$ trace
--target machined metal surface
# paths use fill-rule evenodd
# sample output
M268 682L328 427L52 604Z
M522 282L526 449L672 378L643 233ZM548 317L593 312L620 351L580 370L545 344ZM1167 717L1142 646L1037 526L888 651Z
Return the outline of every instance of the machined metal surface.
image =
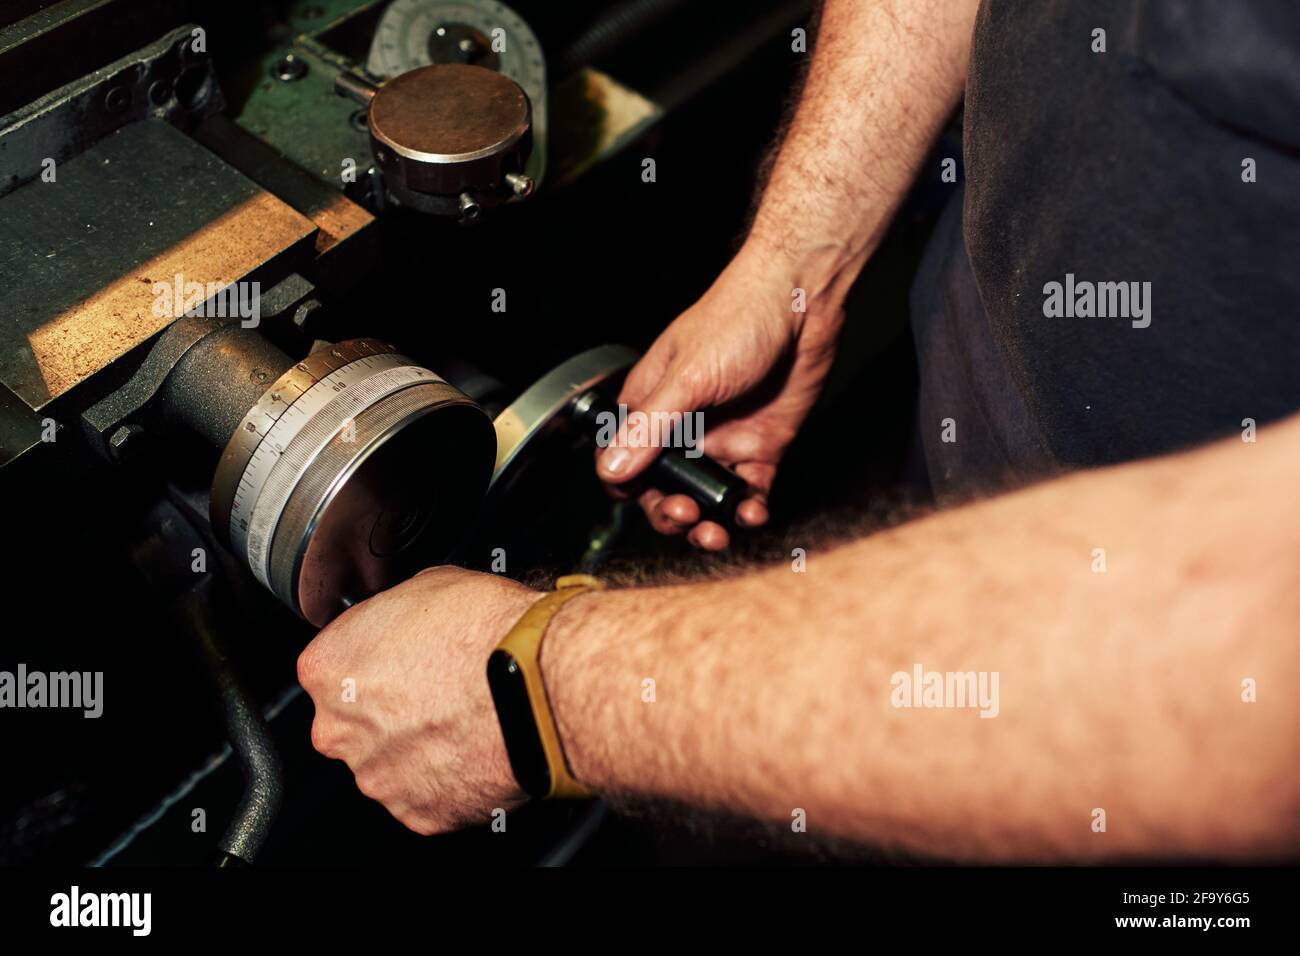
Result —
M193 134L197 140L243 174L311 220L318 228L315 242L316 266L314 280L334 292L344 292L351 288L378 259L378 241L373 228L374 215L339 191L333 182L323 181L296 164L282 153L225 116L215 116L205 121ZM364 165L358 172L358 186L370 181Z
M497 453L491 486L494 494L509 483L512 473L526 457L531 447L542 440L551 430L565 425L572 402L587 392L629 368L639 357L636 351L626 346L607 344L588 350L560 364L528 388L495 418L494 424L497 440Z
M247 410L260 397L263 387L294 362L260 334L244 328L239 320L187 315L173 322L154 343L146 357L127 381L81 414L83 429L94 450L114 460L122 460L120 433L139 435L151 431L158 418L187 425L221 447ZM272 321L291 314L296 323L300 313L319 303L312 295L316 287L295 272L261 295L261 318Z
M467 164L511 150L527 135L530 111L526 96L517 84L493 70L469 66L436 65L407 73L382 86L371 101L370 121L373 134L378 141L401 156L422 163L440 165ZM428 191L453 191L455 187L440 189L433 183ZM479 184L494 185L499 181L493 176Z
M79 155L59 164L54 182L37 179L0 198L0 358L0 380L33 409L40 409L166 328L185 310L175 295L179 284L184 299L192 283L221 289L252 280L268 286L311 257L316 225L168 124L148 119L119 129Z
M493 439L486 414L446 383L422 384L391 395L358 417L358 441L350 444L337 437L323 448L314 470L299 483L284 509L272 550L271 589L315 624L330 619L351 603L395 584L448 554L479 509L488 478Z
M376 28L366 64L367 71L374 76L387 79L431 63L471 63L500 71L523 86L530 93L545 91L545 65L540 43L525 21L509 7L495 0L452 0L395 0L388 7Z
M400 175L394 176L391 192L377 160L368 115L371 80L389 80L429 64L480 66L495 71L519 84L530 103L532 150L524 150L524 166L516 171L534 185L541 182L546 172L547 88L544 60L537 37L516 14L493 0L446 3L434 0L361 3L299 5L295 26L300 29L289 52L308 69L291 82L271 78L287 53L281 47L260 62L259 74L265 76L243 104L236 121L240 128L268 145L279 156L374 212L384 211L390 201L436 215L473 219L475 210L462 207L462 192L424 193L408 188ZM530 191L510 184L497 195L469 197L479 209L517 200ZM369 53L364 64L356 62L352 44L357 36L369 38ZM347 165L356 175L341 175Z
M518 84L531 103L531 123L535 147L522 173L534 182L540 182L545 176L547 123L547 73L541 43L526 22L513 9L495 0L395 0L386 9L375 30L366 64L368 74L388 80L430 64L469 64L496 71Z
M251 404L259 398L264 388L292 364L292 359L259 333L242 327L240 323L207 319L200 321L218 326L187 348L170 371L159 395L164 413L170 420L183 422L219 447L224 444ZM171 339L174 333L189 336L191 319L186 318L182 327L169 329L162 338Z
M371 406L391 394L418 383L440 381L433 373L394 355L361 358L334 371L298 396L271 425L246 465L232 501L230 528L232 542L238 553L246 553L253 573L269 587L272 537L293 493L317 466L327 443L336 435L351 427L358 432L352 443L364 443L370 436L361 433L356 417L369 414Z
M390 191L403 201L411 195L454 198L463 213L463 196L484 206L507 200L515 193L506 176L521 174L531 147L531 108L527 96L514 81L490 69L470 65L440 64L412 70L385 83L370 100L369 119L374 154Z
M493 436L488 417L477 405L438 376L375 340L359 340L321 349L283 373L244 416L226 446L214 477L211 509L212 525L263 584L309 621L321 627L348 606L418 569L420 561L443 558L474 514L490 476Z

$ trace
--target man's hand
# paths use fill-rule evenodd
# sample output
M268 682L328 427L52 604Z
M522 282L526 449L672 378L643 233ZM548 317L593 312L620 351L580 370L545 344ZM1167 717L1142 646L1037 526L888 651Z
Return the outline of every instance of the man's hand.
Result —
M880 241L962 93L978 0L826 0L821 11L816 50L801 100L775 162L745 246L704 297L669 326L629 376L621 399L631 411L683 413L712 408L705 422L704 452L733 467L755 493L738 508L737 524L751 527L767 520L766 497L782 455L818 395L831 362L848 291ZM693 545L711 550L727 547L728 535L719 524L699 521L699 507L689 497L650 490L640 500L654 528L668 534L687 532ZM606 448L597 461L598 476L614 490L643 472L658 449ZM794 312L795 289L802 290L807 313Z
M486 679L486 663L492 649L540 594L506 578L445 567L429 569L347 611L320 633L298 658L298 676L317 707L311 742L322 754L344 760L353 771L360 792L382 803L396 818L417 833L432 834L486 821L495 808L509 809L525 799L513 776Z
M706 418L702 451L737 472L753 493L738 506L737 523L753 527L767 521L766 498L782 455L814 405L832 361L843 314L838 307L816 315L791 311L794 283L751 251L740 253L705 295L666 329L629 375L618 400L631 410L652 414L714 409ZM642 491L639 500L652 525L663 534L689 533L691 544L709 550L725 549L730 539L721 524L700 521L700 510L693 498L652 488ZM633 447L622 441L598 454L598 475L615 490L644 471L660 450L654 447Z

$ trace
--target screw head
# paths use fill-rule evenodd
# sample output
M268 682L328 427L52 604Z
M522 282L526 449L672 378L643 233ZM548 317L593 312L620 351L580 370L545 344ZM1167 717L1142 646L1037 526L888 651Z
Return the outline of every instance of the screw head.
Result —
M295 81L302 78L308 71L308 66L306 62L292 53L288 53L272 67L272 75L279 80L286 82Z
M459 199L459 206L460 222L463 224L469 224L477 221L481 215L482 209L480 204L468 193L462 193Z
M105 98L105 106L108 111L115 113L124 111L130 105L131 99L131 92L129 88L124 86L118 86L109 90Z
M521 198L526 198L532 194L535 188L535 181L530 177L524 174L516 173L509 173L505 178L507 183L515 194Z

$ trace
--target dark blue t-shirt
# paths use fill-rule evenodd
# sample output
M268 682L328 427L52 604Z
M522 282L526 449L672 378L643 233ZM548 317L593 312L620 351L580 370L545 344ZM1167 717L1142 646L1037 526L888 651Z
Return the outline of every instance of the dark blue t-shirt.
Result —
M1092 0L985 0L978 17L964 111L964 185L935 234L914 288L914 327L922 379L920 429L932 483L940 494L987 489L1068 469L1149 456L1241 431L1244 418L1262 424L1300 408L1300 3L1295 0Z

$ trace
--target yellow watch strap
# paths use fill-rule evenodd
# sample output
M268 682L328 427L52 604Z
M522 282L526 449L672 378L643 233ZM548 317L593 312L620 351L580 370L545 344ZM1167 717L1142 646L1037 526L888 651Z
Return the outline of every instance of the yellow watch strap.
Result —
M586 592L605 588L605 582L590 575L577 574L558 577L555 591L536 601L524 614L500 643L498 649L508 652L520 668L528 695L531 709L550 772L550 788L546 798L586 798L594 795L573 777L565 757L540 668L540 647L551 619L566 602Z

